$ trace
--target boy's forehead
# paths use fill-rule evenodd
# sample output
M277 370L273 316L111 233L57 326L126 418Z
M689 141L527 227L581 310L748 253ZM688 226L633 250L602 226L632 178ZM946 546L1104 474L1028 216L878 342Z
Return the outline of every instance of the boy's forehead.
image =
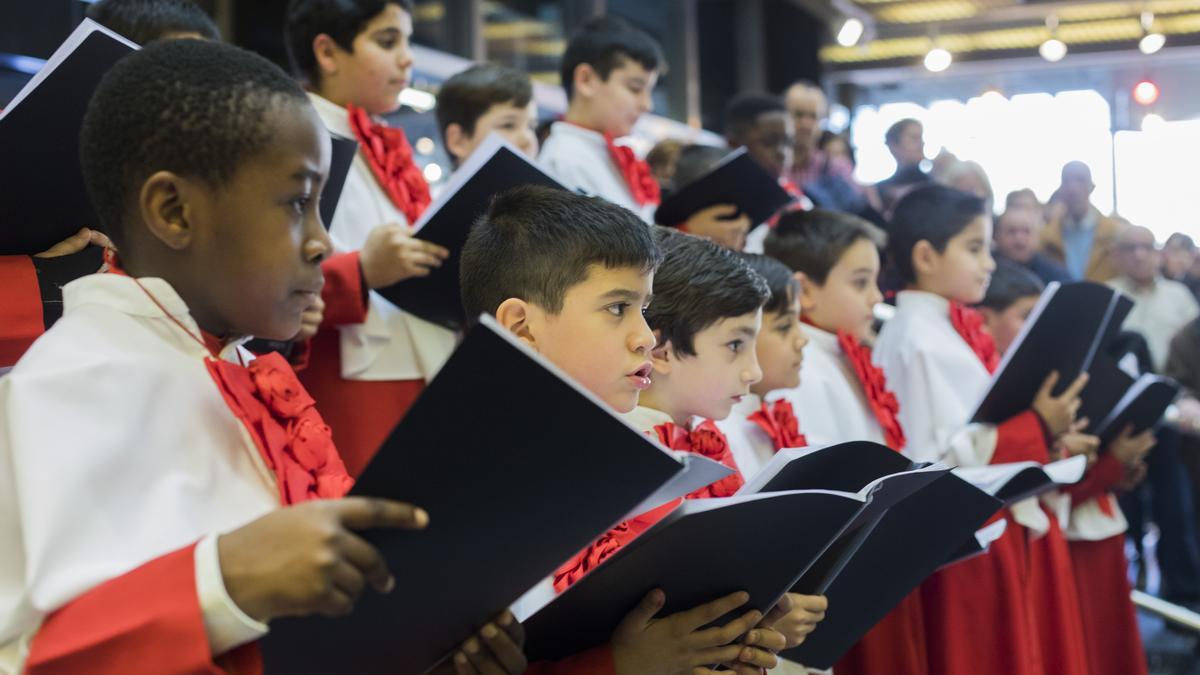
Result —
M398 30L406 35L411 35L413 28L412 16L404 8L400 3L390 2L376 15L369 20L361 32L366 34L389 29Z
M643 268L631 266L611 267L598 263L588 264L584 279L571 290L586 290L590 293L597 294L604 294L616 291L631 291L641 294L649 294L653 281L653 273Z
M658 69L647 69L641 62L622 52L618 52L615 56L614 61L613 74L621 74L627 77L638 77L649 80L658 78Z

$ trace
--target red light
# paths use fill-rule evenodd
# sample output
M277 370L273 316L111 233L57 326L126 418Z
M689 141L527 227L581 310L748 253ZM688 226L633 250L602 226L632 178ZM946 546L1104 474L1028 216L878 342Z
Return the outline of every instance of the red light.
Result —
M1146 106L1151 105L1157 101L1160 93L1157 85L1148 80L1143 80L1136 84L1133 89L1133 99L1139 104Z

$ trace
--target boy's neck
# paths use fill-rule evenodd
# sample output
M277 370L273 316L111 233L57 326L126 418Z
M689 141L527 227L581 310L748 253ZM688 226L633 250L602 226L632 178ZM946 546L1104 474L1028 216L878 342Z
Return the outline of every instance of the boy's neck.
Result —
M311 91L322 98L342 108L347 108L351 105L356 105L356 102L335 89L326 85L321 85L311 88Z
M652 386L640 394L639 406L657 410L669 416L675 424L685 427L690 427L690 421L693 415L671 403L668 397L662 396L662 389Z
M574 100L569 106L566 114L563 119L567 122L602 134L606 132L601 126L601 122L594 117L579 100Z

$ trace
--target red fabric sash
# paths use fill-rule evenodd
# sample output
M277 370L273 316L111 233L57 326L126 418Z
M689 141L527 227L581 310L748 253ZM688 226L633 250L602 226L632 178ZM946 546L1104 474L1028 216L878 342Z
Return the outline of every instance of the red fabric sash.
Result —
M568 124L597 133L602 133L609 156L617 167L635 202L640 206L651 204L658 205L661 201L660 187L648 163L638 158L631 148L617 145L613 134L603 133L576 123L563 121Z
M403 130L375 122L364 109L350 103L347 107L351 128L376 179L397 209L404 214L410 225L415 223L432 201L429 188L420 169L414 162L412 149Z
M656 426L654 430L661 443L671 449L699 454L713 460L717 461L734 470L734 474L689 494L688 498L728 497L736 493L744 483L744 479L737 467L727 439L712 420L706 420L690 430L670 422Z
M764 402L757 411L750 414L747 419L755 424L765 432L771 441L775 452L785 448L798 448L807 446L808 442L804 435L800 433L798 421L791 403L785 399L779 399L769 406Z
M994 373L999 363L999 357L993 338L983 327L983 317L979 312L960 303L952 302L950 306L950 319L954 328L985 366L989 373Z
M903 450L906 445L906 438L899 420L899 402L893 392L888 388L885 375L882 369L872 363L870 348L864 345L855 337L844 331L837 331L837 337L839 346L848 359L865 394L869 405L884 433L885 442L889 447L898 452Z

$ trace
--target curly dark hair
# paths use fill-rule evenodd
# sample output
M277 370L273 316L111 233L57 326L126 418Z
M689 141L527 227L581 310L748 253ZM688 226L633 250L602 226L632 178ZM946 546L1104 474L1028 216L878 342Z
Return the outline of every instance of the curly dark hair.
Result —
M219 41L221 37L218 28L212 18L191 0L98 0L87 9L86 16L115 32L141 45L161 39L173 33L196 33L209 40Z

